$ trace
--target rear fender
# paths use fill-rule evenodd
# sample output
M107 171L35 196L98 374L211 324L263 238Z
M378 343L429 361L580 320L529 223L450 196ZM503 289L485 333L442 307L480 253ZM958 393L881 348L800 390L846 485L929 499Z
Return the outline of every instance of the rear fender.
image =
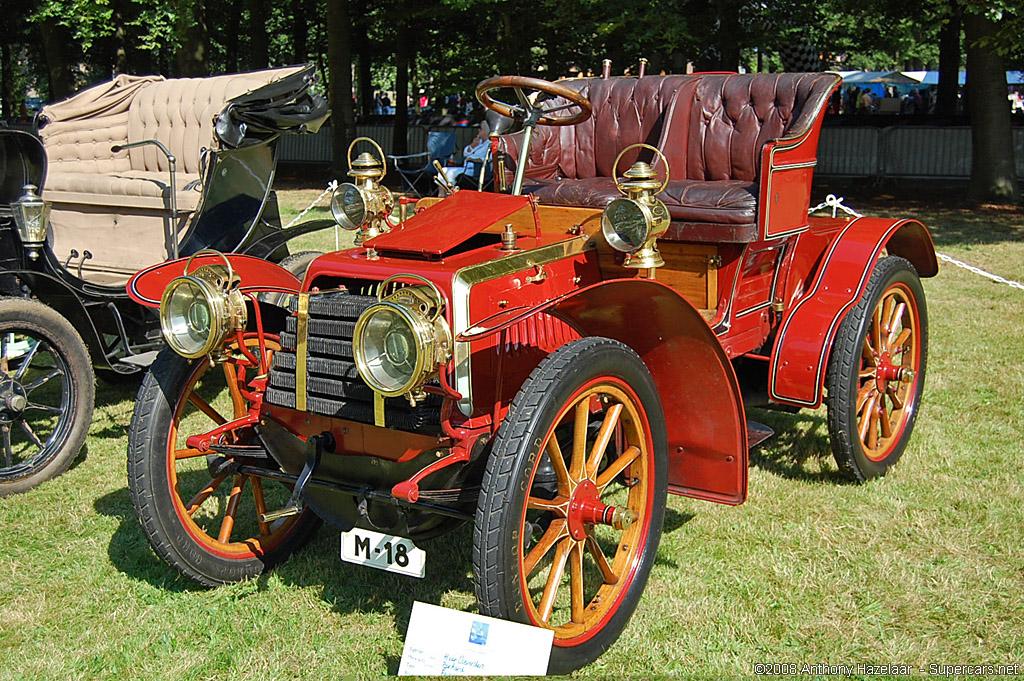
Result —
M828 354L841 321L862 295L873 267L884 249L890 254L904 257L913 264L921 277L934 277L938 271L938 264L931 236L922 223L912 220L895 220L883 218L856 218L839 232L826 249L816 276L806 294L800 297L783 320L771 357L769 376L769 395L775 402L804 407L818 407L821 403Z
M604 282L585 288L552 302L546 312L561 318L587 336L601 336L618 340L635 350L650 370L658 389L664 409L669 448L669 488L673 493L728 504L741 504L746 498L748 454L745 416L737 379L725 352L699 312L669 287L652 280L633 279Z
M224 256L211 254L196 255L188 267L190 272L202 265L223 264L225 258L229 261L233 270L241 279L240 289L244 292L263 292L298 293L302 283L287 270L265 260L245 255L229 254ZM149 267L135 274L127 284L128 295L136 302L147 307L158 308L163 293L169 283L175 278L183 275L190 258L182 258Z

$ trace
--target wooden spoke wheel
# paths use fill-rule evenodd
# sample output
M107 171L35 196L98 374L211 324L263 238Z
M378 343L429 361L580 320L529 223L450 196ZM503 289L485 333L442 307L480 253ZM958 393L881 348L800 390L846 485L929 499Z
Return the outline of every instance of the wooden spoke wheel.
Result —
M68 470L81 449L88 433L94 401L94 381L88 350L73 326L54 310L36 301L3 297L0 301L0 497L25 491Z
M840 469L849 477L861 481L883 475L902 455L914 426L922 394L927 348L927 318L924 294L917 273L909 262L901 258L887 257L877 263L861 300L843 320L833 346L826 382L829 425L833 451Z
M545 359L517 395L502 425L485 473L475 526L474 563L478 600L483 613L555 630L549 673L565 673L591 662L618 638L642 594L660 537L667 485L665 436L660 402L650 374L639 358L624 345L607 339L590 338L572 342Z
M156 552L180 572L200 583L214 585L252 577L288 557L309 539L320 523L312 511L268 523L258 520L261 513L285 506L291 491L280 483L231 471L234 463L279 468L257 450L245 448L255 442L252 428L237 429L221 436L217 451L203 451L187 444L188 436L202 434L248 413L247 384L259 371L236 360L240 357L236 345L229 347L233 359L213 366L204 358L190 362L168 350L163 351L141 386L129 436L129 482L132 499L146 535ZM256 337L245 339L254 354L259 352ZM268 339L268 356L280 347Z

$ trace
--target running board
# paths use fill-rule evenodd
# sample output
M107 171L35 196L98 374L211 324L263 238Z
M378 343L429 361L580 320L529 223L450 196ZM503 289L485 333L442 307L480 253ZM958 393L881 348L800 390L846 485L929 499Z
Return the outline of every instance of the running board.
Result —
M748 450L753 448L774 435L774 430L768 426L757 422L747 421L747 442Z
M149 367L157 357L158 351L156 350L149 351L132 355L128 355L119 359L119 363L126 364L136 368L140 368L144 369Z

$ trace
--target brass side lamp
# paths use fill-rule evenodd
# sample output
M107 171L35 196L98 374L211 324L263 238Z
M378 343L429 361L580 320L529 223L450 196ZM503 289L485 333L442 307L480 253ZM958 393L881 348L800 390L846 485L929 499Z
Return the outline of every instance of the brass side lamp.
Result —
M665 180L659 180L650 164L639 160L624 173L623 180L615 179L616 187L626 196L612 200L601 215L602 231L608 243L615 249L626 253L623 265L628 268L643 269L657 268L665 264L656 245L657 238L667 230L670 220L667 206L655 195L664 190L669 180L667 160L659 150L647 144L635 144L624 148L617 157L613 168L617 168L619 161L626 152L637 147L650 149L660 156L665 165Z
M332 215L341 228L352 231L359 230L354 241L357 246L385 232L390 231L392 225L388 218L394 208L395 202L392 193L381 184L386 172L383 150L370 138L363 137L353 140L348 151L349 175L355 182L340 184L333 192L331 203ZM355 160L351 159L354 146L361 141L366 141L373 145L380 155L375 158L370 152L363 152Z
M39 251L46 243L49 227L49 217L51 205L35 193L37 186L30 184L24 185L25 194L11 204L18 233L22 243L26 249L30 258L34 260L39 257Z

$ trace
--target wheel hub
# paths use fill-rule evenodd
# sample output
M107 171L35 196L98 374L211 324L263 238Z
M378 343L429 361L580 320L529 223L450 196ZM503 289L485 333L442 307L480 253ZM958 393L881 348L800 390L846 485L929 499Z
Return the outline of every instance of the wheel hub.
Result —
M570 535L578 541L586 538L588 534L587 526L597 524L609 525L619 530L625 530L635 519L635 514L631 509L606 505L601 502L599 497L600 491L594 482L590 480L584 480L578 484L572 494L568 507L568 526Z
M8 424L21 417L28 404L28 394L19 381L8 377L0 381L0 423Z
M911 381L914 375L913 371L902 366L893 364L890 352L884 352L879 356L877 367L875 373L875 381L876 389L881 393L885 393L890 381L907 383Z

